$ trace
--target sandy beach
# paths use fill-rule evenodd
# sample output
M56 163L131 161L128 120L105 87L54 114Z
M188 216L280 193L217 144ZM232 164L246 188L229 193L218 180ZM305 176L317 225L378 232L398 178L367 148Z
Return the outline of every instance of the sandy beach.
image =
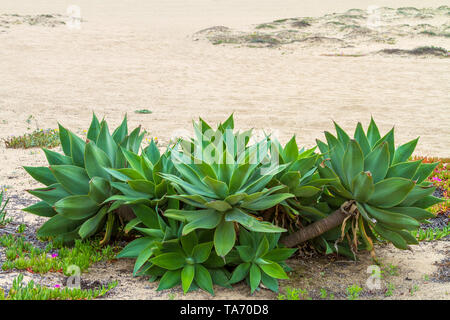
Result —
M354 128L357 120L367 124L371 113L384 131L395 125L399 143L421 136L417 150L418 154L448 157L450 148L448 107L450 100L450 62L446 59L431 59L369 56L356 58L329 57L281 49L214 46L209 43L192 40L192 34L206 28L219 25L235 28L246 28L253 24L296 16L315 16L357 8L366 9L372 2L346 1L337 4L325 0L319 7L311 1L301 4L296 1L287 1L280 7L276 1L211 1L201 0L187 5L181 1L170 2L108 1L108 5L92 4L88 1L78 1L83 21L79 30L64 26L14 25L1 34L0 67L2 78L0 89L1 120L0 137L23 134L27 127L26 119L33 114L40 128L55 128L58 121L75 130L86 129L93 110L116 125L127 112L132 126L141 124L152 134L165 142L180 129L188 127L192 119L201 116L213 122L225 119L231 112L235 112L238 128L269 128L277 131L283 142L296 133L300 145L314 145L314 139L323 137L322 131L332 128L332 120L336 120L346 129ZM34 1L32 5L25 1L2 1L2 14L65 14L70 2ZM420 6L420 1L401 1L395 6ZM152 115L134 115L134 109L151 109ZM431 1L427 6L440 6L440 1ZM438 46L447 38L439 39L433 44ZM379 6L390 5L389 1L380 1Z
M335 53L339 51L313 47L305 51L294 45L258 48L246 46L215 45L207 41L195 40L194 34L207 28L222 26L236 30L249 30L262 23L295 17L318 17L355 8L365 10L371 5L394 7L440 7L445 1L376 1L357 0L335 1L286 1L265 0L125 1L119 0L99 1L1 0L0 9L0 187L7 187L10 194L31 199L24 191L37 185L21 166L46 165L44 154L40 149L6 149L2 139L40 129L56 128L58 122L82 135L89 125L93 110L100 117L105 117L114 128L127 113L130 127L141 125L164 146L173 138L190 132L191 120L200 116L212 124L224 120L234 111L238 129L265 129L276 133L281 141L286 142L294 133L300 146L314 146L316 137L322 139L324 130L333 130L333 119L347 130L353 130L359 120L366 128L372 115L384 133L395 125L397 144L421 137L415 155L450 157L450 59L442 57L382 55L344 56L327 56L326 52ZM398 46L388 43L377 45L377 49L391 48L410 49L422 46L435 46L450 49L449 37L405 37ZM81 28L70 28L67 24L67 7L74 4L81 9ZM444 248L440 245L435 256L425 258L428 264L441 259ZM15 216L28 221L36 218L22 214L18 208L11 208ZM437 285L438 298L448 299L446 287ZM450 15L437 22L450 25ZM114 271L132 268L132 261ZM152 110L151 114L134 113L140 109ZM417 249L424 251L432 247L425 244ZM143 287L140 298L149 297ZM36 15L52 15L37 20ZM415 274L419 282L424 272ZM128 292L115 298L127 297ZM410 253L402 253L406 260ZM360 268L361 278L366 273ZM369 257L362 264L365 268Z

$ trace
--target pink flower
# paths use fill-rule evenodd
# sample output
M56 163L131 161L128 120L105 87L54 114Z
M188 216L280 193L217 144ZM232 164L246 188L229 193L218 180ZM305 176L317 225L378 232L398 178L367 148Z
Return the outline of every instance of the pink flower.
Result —
M58 257L58 253L55 253L50 256L53 258L54 258Z
M62 287L58 284L54 285L54 288L58 288Z

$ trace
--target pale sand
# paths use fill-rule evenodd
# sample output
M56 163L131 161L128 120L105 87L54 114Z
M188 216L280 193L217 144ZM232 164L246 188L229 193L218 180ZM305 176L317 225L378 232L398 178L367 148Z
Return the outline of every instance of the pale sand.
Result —
M374 1L309 1L285 0L281 6L277 0L257 0L139 1L110 0L101 3L85 0L74 3L81 7L83 21L81 30L70 30L65 26L15 25L0 34L0 139L28 132L35 128L34 120L28 125L26 119L32 114L40 128L55 128L58 121L79 134L88 127L93 110L110 122L112 127L119 124L124 114L128 113L130 128L141 124L164 145L170 138L190 129L192 119L201 116L212 123L223 120L234 110L237 128L254 128L276 131L283 143L295 133L299 145L313 146L315 138L323 138L323 131L332 129L332 119L347 129L353 129L359 120L366 126L372 113L384 133L395 124L397 143L404 143L418 136L422 137L415 153L422 155L450 157L450 120L448 114L450 102L450 63L449 59L429 58L372 56L355 58L327 57L295 50L218 46L205 42L192 40L192 34L208 27L222 25L240 30L259 23L298 16L317 16L357 8L366 9ZM45 158L40 150L8 150L0 142L0 186L8 186L11 193L23 198L25 189L37 186L20 166L27 165L45 165ZM0 14L65 14L70 1L49 1L1 0ZM391 1L377 1L377 6L424 6L423 1ZM433 259L426 258L426 267L442 258L437 252ZM149 115L134 114L136 109L149 109L154 112ZM444 1L427 1L426 7L439 7ZM126 262L127 275L133 264ZM439 298L448 298L441 289ZM25 215L26 221L34 219Z
M396 125L397 141L402 143L421 135L417 154L450 157L450 121L448 115L450 84L450 64L448 59L427 59L371 56L354 59L305 55L295 51L285 54L280 50L224 47L191 40L192 33L216 25L239 28L280 18L299 16L315 16L357 8L366 9L373 1L322 1L319 7L316 1L285 1L282 6L276 1L221 1L205 0L189 2L178 0L169 2L108 1L108 5L95 5L88 1L78 1L84 22L79 32L65 27L15 26L1 35L0 60L1 83L0 88L0 138L25 132L28 115L34 115L40 127L56 127L57 120L74 130L87 129L93 109L116 125L127 111L131 127L140 124L164 142L179 128L190 128L191 119L201 116L212 122L223 120L234 110L238 128L277 129L282 142L296 133L299 145L314 145L314 138L323 138L323 131L332 129L332 118L346 129L354 129L357 121L367 124L372 113L384 132ZM65 14L68 2L2 0L1 13L35 14L54 13ZM378 1L378 6L421 6L421 1ZM134 109L152 109L153 115L134 115ZM429 1L426 6L442 6L442 1Z

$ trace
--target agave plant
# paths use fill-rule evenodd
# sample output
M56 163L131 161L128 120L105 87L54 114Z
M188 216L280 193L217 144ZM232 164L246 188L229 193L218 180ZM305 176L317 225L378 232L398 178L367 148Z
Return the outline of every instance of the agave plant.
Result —
M407 249L409 244L416 244L417 240L408 231L417 229L421 221L434 216L425 209L441 201L432 195L435 189L432 184L424 181L434 169L438 163L426 164L419 161L408 161L414 150L418 139L413 140L396 148L394 142L394 128L381 138L376 122L372 118L367 133L363 129L361 123L358 123L352 140L348 135L339 125L335 123L337 137L325 131L327 143L317 140L318 147L325 156L324 165L318 168L321 177L327 179L335 179L320 198L333 207L339 209L315 226L316 231L311 233L312 229L304 229L301 237L299 233L288 236L283 242L288 245L316 236L345 222L348 217L353 216L354 249L357 248L357 233L368 250L373 250L373 244L379 237L390 241L397 247L401 249Z
M139 223L145 221L146 217L141 214L139 208L146 206L152 211L168 207L178 208L178 201L167 198L167 195L176 193L170 184L161 176L163 173L168 174L178 175L171 159L171 147L167 148L165 152L161 154L153 139L149 146L144 149L141 155L122 148L122 152L129 165L127 168L108 168L104 169L117 180L111 185L122 193L110 197L105 201L113 201L118 205L126 205L132 208L137 217L136 219L130 222L130 227Z
M322 160L321 155L315 152L317 146L307 150L303 148L299 150L294 135L284 147L275 139L271 137L272 143L272 147L276 148L279 155L279 164L288 164L285 169L274 177L268 186L285 186L278 193L288 192L293 194L295 198L289 198L281 202L276 206L267 210L264 214L264 219L271 221L278 226L285 227L290 232L295 232L307 225L325 218L333 211L329 205L321 199L325 186L335 181L335 179L325 178L320 177L318 167ZM337 244L335 240L339 238L341 234L339 228L334 229L313 239L310 243L316 249L327 254L339 251L339 253L351 257L355 257L345 243Z
M182 201L196 210L186 210L169 209L163 214L167 217L186 223L183 228L182 233L186 235L198 229L214 229L214 245L216 253L221 257L225 257L235 245L237 227L242 226L253 232L282 232L286 230L261 219L260 212L267 209L295 195L288 193L275 193L284 186L266 187L273 177L284 169L288 165L273 165L270 161L271 157L269 145L270 141L267 137L261 141L252 145L248 145L250 135L233 132L234 126L232 115L227 121L219 125L215 131L202 120L194 124L195 136L191 141L182 140L179 144L179 148L172 151L172 157L175 168L180 173L180 177L170 174L161 174L164 178L171 182L178 193L169 197Z
M294 136L284 147L275 139L271 137L271 143L272 147L276 148L279 155L279 163L288 166L283 170L275 175L268 186L281 186L285 187L276 193L288 192L292 194L296 197L286 199L277 206L287 215L290 220L301 220L301 224L318 220L327 216L317 208L318 200L323 190L323 186L335 180L321 178L317 170L320 159L320 154L315 153L316 147L306 150L303 148L299 150ZM272 219L277 220L276 213L279 213L278 207L269 209L275 214ZM278 225L284 222L278 221L275 223Z
M41 237L49 237L69 242L79 238L87 238L99 232L105 231L104 243L108 241L114 230L114 224L119 217L118 213L127 213L126 208L121 208L110 201L104 201L119 192L114 186L115 178L109 174L106 168L127 168L127 161L123 152L138 152L144 134L140 132L140 126L128 135L127 120L126 115L120 126L118 126L111 135L105 120L100 123L94 113L90 127L87 133L87 142L59 124L59 133L63 154L43 148L50 167L23 167L34 179L47 186L27 191L43 201L23 209L28 213L51 218L42 225L37 234Z
M181 283L186 293L189 290L194 290L199 287L213 294L212 284L216 284L224 287L231 288L229 281L231 274L225 267L228 264L236 265L239 259L237 255L232 251L224 258L217 256L216 251L211 251L213 242L213 233L208 230L195 231L183 236L181 231L184 224L176 222L175 226L166 224L162 218L158 216L159 226L157 226L155 220L152 228L137 228L145 236L138 238L127 245L117 257L120 258L136 258L136 262L134 270L134 275L145 276L149 276L149 281L161 280L158 290L168 289ZM189 280L183 272L175 274L168 272L178 263L183 259L185 260L181 262L183 269L188 264L194 265L195 269L201 269L206 268L209 273L198 271L195 281ZM197 268L194 264L200 264ZM207 252L202 251L208 248ZM168 253L172 253L169 255L164 255Z
M191 289L193 284L214 295L213 286L213 280L207 268L203 264L209 259L213 245L212 241L199 243L196 233L193 232L188 235L182 236L179 241L174 242L169 246L161 251L160 253L150 260L153 265L161 269L166 270L162 276L157 290L168 289L181 283L184 293Z
M278 248L277 246L280 235L279 233L263 234L265 233L252 233L248 232L243 228L239 235L240 246L236 246L241 262L234 270L229 282L233 284L245 279L249 285L252 293L258 288L261 282L266 287L275 292L278 292L278 283L277 279L289 279L284 269L288 269L284 262L298 249L284 248Z
M143 275L150 276L150 281L160 280L159 285L157 290L162 290L169 289L181 283L184 293L200 288L214 295L213 284L231 288L229 282L230 274L226 268L224 268L225 264L232 260L219 258L212 249L213 245L213 234L207 230L192 232L187 235L181 236L181 228L177 230L177 236L171 239L167 238L162 241L157 242L150 248L144 251L153 251L143 266L139 275ZM130 243L130 254L133 251L137 252L136 247ZM152 233L151 237L155 237Z
M171 148L167 148L165 153L161 154L153 139L149 146L145 148L140 156L130 151L122 150L130 166L129 168L113 169L105 169L118 181L111 184L122 193L110 197L106 201L114 201L116 206L126 206L132 209L135 216L125 227L126 234L133 229L143 235L133 241L122 250L117 258L136 258L134 274L156 253L156 248L167 240L176 239L181 236L180 225L178 221L161 217L160 211L168 209L180 209L179 200L169 198L166 196L175 194L175 191L168 181L161 177L161 173L178 174L170 159Z
M156 276L151 271L152 264L148 260L160 252L160 250L166 243L180 238L181 236L181 224L174 220L170 220L167 222L150 207L143 205L135 205L133 210L138 216L137 221L132 221L126 226L125 231L127 232L132 229L134 229L143 235L132 241L128 244L123 249L117 256L117 258L136 258L133 274Z

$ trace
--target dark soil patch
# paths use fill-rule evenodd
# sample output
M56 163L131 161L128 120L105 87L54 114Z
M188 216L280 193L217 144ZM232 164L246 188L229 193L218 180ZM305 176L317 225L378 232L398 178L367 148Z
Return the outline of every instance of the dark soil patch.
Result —
M450 224L450 212L446 211L448 212L440 214L437 217L429 219L430 223L428 224L421 224L420 228L424 230L431 229L438 229L436 228L442 229L446 227Z
M439 282L449 282L450 280L450 257L446 257L446 258L439 262L434 263L438 266L438 269L433 276L433 280ZM447 255L450 254L450 251L447 251Z
M93 281L91 280L80 279L80 286L82 290L90 290L101 289L102 286L106 287L108 284L107 282L96 280ZM67 282L67 279L66 280Z
M13 194L9 196L9 204L8 209L17 210L22 210L22 209L38 202L36 199L29 198L22 196L24 195L20 196L19 194Z
M442 187L437 187L433 194L433 196L440 198L443 198L444 196L444 189L440 188Z

